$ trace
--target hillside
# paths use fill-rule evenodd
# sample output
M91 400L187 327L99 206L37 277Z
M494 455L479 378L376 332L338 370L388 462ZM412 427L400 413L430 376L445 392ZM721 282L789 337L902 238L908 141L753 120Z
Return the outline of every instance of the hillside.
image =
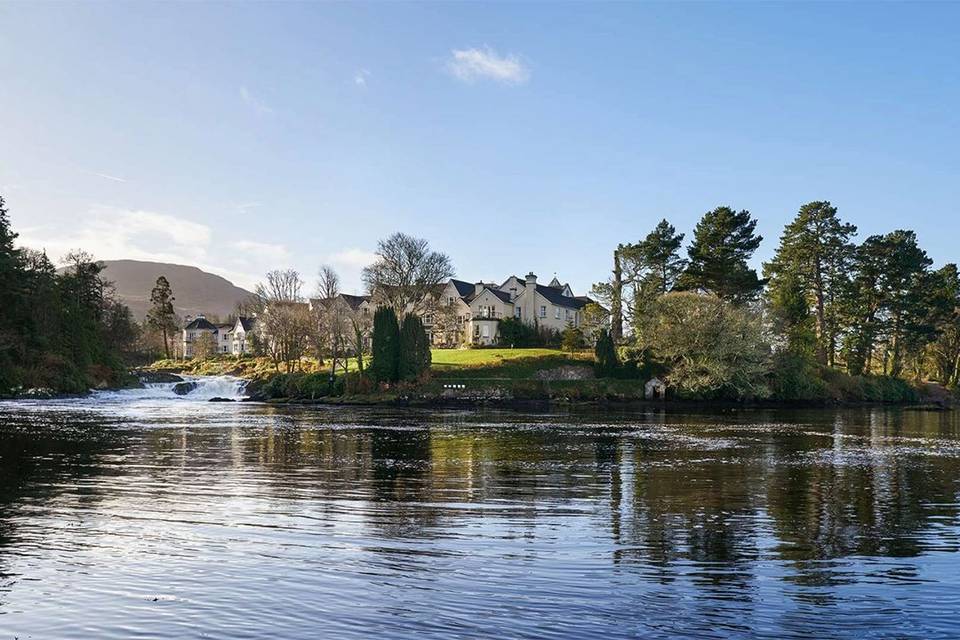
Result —
M131 260L108 260L103 262L106 266L104 274L106 279L114 282L118 296L128 305L137 320L143 320L148 310L150 293L158 277L163 274L170 283L174 293L176 311L180 316L204 314L224 317L233 312L237 303L249 297L252 293L234 285L226 279L191 266Z

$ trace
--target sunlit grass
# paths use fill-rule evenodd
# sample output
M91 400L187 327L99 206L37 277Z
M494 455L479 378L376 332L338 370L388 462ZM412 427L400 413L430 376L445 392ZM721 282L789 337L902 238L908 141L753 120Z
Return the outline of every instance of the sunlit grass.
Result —
M537 348L523 349L436 349L432 351L432 373L441 377L528 379L538 371L565 365L583 365L592 363L592 354L588 352L569 353L556 349Z

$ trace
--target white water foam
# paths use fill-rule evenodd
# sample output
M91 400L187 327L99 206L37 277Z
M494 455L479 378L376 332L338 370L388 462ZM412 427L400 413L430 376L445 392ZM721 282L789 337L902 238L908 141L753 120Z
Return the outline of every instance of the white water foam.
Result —
M222 398L232 400L240 400L246 397L244 391L248 381L232 376L183 376L184 383L154 383L146 384L144 388L113 391L106 391L94 392L93 396L102 399L153 400L174 400L206 402L214 398ZM179 384L191 384L195 387L184 394L177 394L173 389Z

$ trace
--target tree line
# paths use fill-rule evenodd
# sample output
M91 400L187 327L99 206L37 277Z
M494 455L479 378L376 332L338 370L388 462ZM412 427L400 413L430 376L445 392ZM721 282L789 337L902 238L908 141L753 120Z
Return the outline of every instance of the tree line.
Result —
M773 258L764 264L761 277L748 263L763 240L749 211L722 206L706 213L697 224L685 255L680 255L684 237L665 219L638 242L621 244L614 250L611 277L593 288L611 311L610 337L617 345L638 351L678 387L695 394L768 395L772 392L812 393L837 371L847 375L936 380L954 388L960 380L960 279L954 263L936 269L912 230L901 230L868 237L858 244L856 226L841 219L831 202L817 201L802 205L794 219L786 225Z
M65 256L66 268L58 271L45 253L14 246L17 235L11 228L4 198L0 196L0 346L0 396L15 393L20 389L42 388L60 392L82 392L92 387L118 384L126 375L126 363L136 344L138 329L127 307L117 300L110 284L102 276L103 266L81 250Z

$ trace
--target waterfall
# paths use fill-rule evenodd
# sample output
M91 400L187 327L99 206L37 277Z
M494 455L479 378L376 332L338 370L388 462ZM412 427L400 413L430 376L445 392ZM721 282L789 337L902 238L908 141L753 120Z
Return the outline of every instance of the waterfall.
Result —
M223 398L233 400L242 400L247 396L243 393L248 381L232 376L182 376L184 382L174 383L151 383L140 389L97 391L93 393L93 397L105 400L142 400L146 401L161 400L169 400L199 402L206 402L213 398ZM184 393L178 393L173 390L179 385L187 385L191 387Z
M193 382L197 384L196 388L183 397L189 400L207 401L213 398L223 398L237 400L241 399L245 396L243 392L246 386L247 381L231 376L209 376L211 377L184 378L189 382Z

